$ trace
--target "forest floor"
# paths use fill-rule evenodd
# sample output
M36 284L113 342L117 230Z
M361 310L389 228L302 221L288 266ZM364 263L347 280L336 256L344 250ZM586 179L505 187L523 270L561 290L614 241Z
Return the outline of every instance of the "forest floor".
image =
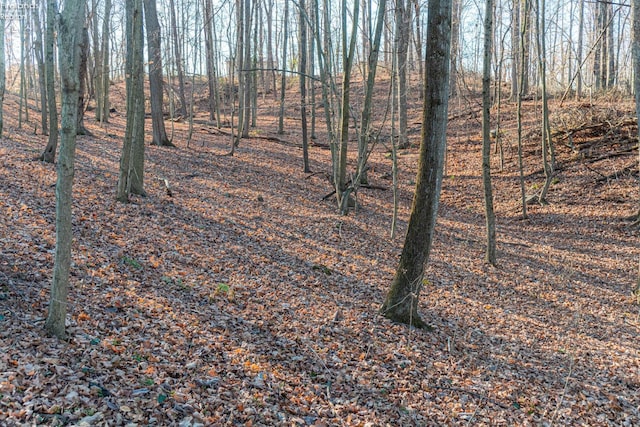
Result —
M67 342L47 337L43 331L54 259L56 166L35 161L47 142L31 123L17 129L17 99L8 97L4 139L0 145L0 425L141 425L350 426L549 425L640 426L640 308L632 292L637 277L640 233L626 218L638 209L638 156L631 100L605 99L551 106L554 129L576 129L556 135L558 167L545 205L530 204L526 221L521 213L514 104L505 103L502 114L505 169L494 155L493 172L498 244L498 267L484 263L484 215L480 175L480 98L462 97L451 101L447 161L436 236L418 311L434 330L418 330L392 323L378 314L401 250L413 192L420 134L421 100L410 99L410 148L399 155L399 219L396 237L390 237L393 200L390 158L381 144L371 156L370 182L382 189L360 189L357 212L339 216L333 198L321 200L329 191L330 154L321 135L310 153L312 174L303 174L297 111L289 107L285 135L276 135L276 102L261 100L260 123L229 157L229 140L200 114L188 148L186 122L173 123L175 149L146 146L146 197L133 197L129 205L114 201L125 114L115 111L110 124L100 126L89 111L85 123L95 136L79 136L74 191L74 237ZM527 194L540 190L543 181L539 136L539 102L525 102L525 175ZM173 196L167 194L162 180L168 180Z

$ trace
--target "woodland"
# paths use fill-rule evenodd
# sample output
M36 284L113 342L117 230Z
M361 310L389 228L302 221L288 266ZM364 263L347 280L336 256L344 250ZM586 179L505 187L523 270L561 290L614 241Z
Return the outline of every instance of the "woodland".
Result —
M640 160L638 120L640 97L640 15L628 4L539 0L467 2L455 0L351 2L259 1L50 0L39 3L3 2L0 87L0 426L91 426L633 426L640 425Z

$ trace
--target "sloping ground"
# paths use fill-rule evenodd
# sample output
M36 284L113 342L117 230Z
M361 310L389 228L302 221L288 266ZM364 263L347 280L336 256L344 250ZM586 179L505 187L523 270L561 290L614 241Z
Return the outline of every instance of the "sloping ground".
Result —
M190 148L185 148L183 124L176 124L178 150L148 147L146 184L149 195L124 206L114 201L123 117L116 116L107 129L86 121L96 136L79 138L74 211L74 264L69 302L69 342L59 342L43 335L54 248L55 167L31 161L44 146L43 139L10 127L0 145L0 374L0 425L311 425L320 426L559 425L638 425L640 421L640 310L631 295L639 258L638 230L628 228L622 219L637 207L637 185L632 174L598 182L599 176L572 157L569 147L558 148L563 167L550 190L548 206L529 206L529 220L521 220L512 122L505 124L506 170L494 174L499 245L499 268L483 264L483 212L479 175L479 128L474 120L453 120L438 232L419 309L435 331L414 330L390 323L376 313L394 272L408 218L417 152L413 149L400 155L401 190L399 238L389 239L392 191L360 190L360 212L345 217L337 215L332 200L319 201L331 189L323 173L303 175L300 148L257 138L242 141L235 158L226 156L229 140L199 130ZM372 183L389 187L390 161L380 152L373 155ZM529 192L542 183L538 156L526 159ZM312 171L329 171L329 151L312 149ZM612 170L629 159L615 157L606 168ZM163 178L169 181L174 197L166 195ZM538 143L532 139L528 151L534 154ZM296 141L294 132L281 138Z

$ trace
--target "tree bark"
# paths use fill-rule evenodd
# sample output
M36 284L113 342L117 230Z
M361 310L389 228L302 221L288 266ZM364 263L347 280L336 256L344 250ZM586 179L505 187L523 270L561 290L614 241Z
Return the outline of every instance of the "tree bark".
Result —
M178 33L174 0L170 0L169 4L170 12L170 22L173 41L174 52L176 68L178 76L178 96L180 101L180 105L176 111L177 116L187 117L185 87L183 65Z
M4 118L3 116L4 100L6 84L6 74L5 51L4 41L5 25L5 15L0 13L0 137L2 137L4 128Z
M382 314L392 320L418 327L427 327L417 312L420 291L423 285L424 266L428 261L432 244L442 181L446 142L447 112L449 93L449 79L452 0L429 0L428 11L425 79L425 92L419 161L415 193L405 241L399 263L390 289L381 310Z
M301 117L302 143L303 151L303 169L305 173L310 173L308 146L308 126L307 122L306 97L307 49L307 36L306 13L306 7L305 0L300 0L299 5L299 30L300 32L299 43L300 54L299 69L300 105Z
M640 135L640 0L632 0L632 57L633 67L635 99L636 118ZM638 211L636 221L635 220L636 225L640 224L640 196L638 202ZM638 165L640 169L640 147L638 147ZM640 270L639 268L638 286L640 289Z
M128 203L130 194L146 195L143 188L144 154L144 102L143 79L143 59L142 0L132 0L126 4L126 15L127 57L126 63L127 117L123 147L120 163L119 178L116 199L121 202Z
M490 120L491 98L491 59L493 43L493 0L486 0L485 18L484 27L484 47L482 88L483 100L483 111L482 132L483 136L482 157L482 177L484 198L485 212L486 244L485 260L492 265L496 265L496 231L491 179L491 125Z
M59 38L59 55L62 102L62 117L60 156L57 168L56 199L56 243L54 268L48 313L45 325L47 333L62 339L65 335L65 325L71 261L72 227L72 189L74 173L74 163L76 143L79 81L80 44L82 39L83 21L85 14L84 2L80 0L67 0L60 19Z
M54 44L55 24L57 12L57 0L48 0L47 5L46 32L45 47L45 67L46 75L47 97L49 112L49 124L48 143L40 157L40 160L49 163L54 163L58 142L58 119L55 89L54 68Z
M89 32L85 24L82 31L82 37L80 45L79 79L77 123L77 130L76 128L77 135L93 135L84 125L85 99L87 76L87 68L89 44Z
M152 145L163 146L174 146L167 136L164 122L163 103L163 77L161 47L161 31L157 15L156 4L156 0L144 0L144 13L146 24L147 43L149 63L149 80L152 127Z

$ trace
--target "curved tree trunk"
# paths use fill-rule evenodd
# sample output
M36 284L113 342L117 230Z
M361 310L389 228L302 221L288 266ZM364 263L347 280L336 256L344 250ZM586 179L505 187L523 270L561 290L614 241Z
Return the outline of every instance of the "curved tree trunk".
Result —
M404 245L398 266L390 289L381 310L382 314L392 320L418 327L426 327L417 310L419 294L423 284L424 267L429 258L433 237L442 181L446 142L447 112L449 93L449 78L452 0L429 0L428 8L429 12L427 32L425 79L425 93L419 162L415 194Z

